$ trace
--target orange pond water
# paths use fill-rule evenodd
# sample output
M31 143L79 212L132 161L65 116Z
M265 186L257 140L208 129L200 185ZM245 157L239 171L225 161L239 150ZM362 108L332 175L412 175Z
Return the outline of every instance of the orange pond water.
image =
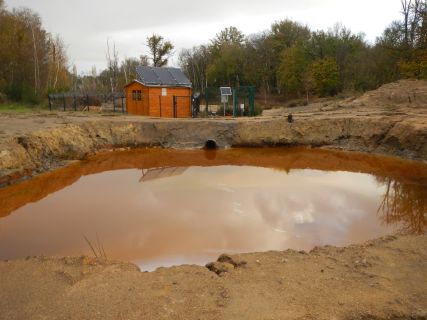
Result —
M103 154L0 190L0 259L12 259L38 255L70 255L93 254L84 236L95 246L99 239L109 258L132 261L139 265L142 270L152 270L157 267L188 263L204 264L215 259L222 253L294 249L308 250L318 245L344 245L361 242L399 230L415 233L425 232L427 225L427 165L422 163L356 153L349 153L320 150L275 148L277 149L235 149L216 151L178 151L151 149L118 152Z

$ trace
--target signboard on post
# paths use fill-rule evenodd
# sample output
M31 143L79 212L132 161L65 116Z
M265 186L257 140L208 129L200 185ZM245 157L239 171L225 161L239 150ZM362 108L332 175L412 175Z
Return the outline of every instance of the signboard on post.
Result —
M221 103L225 104L224 105L224 117L226 114L226 106L228 103L228 97L231 96L232 96L232 92L231 87L220 87L221 99Z
M232 92L231 87L220 87L221 95L222 96L232 96Z

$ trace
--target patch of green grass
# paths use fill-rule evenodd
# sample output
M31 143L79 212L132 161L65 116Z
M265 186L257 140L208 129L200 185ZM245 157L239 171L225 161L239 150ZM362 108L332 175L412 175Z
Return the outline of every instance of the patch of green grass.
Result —
M35 105L16 103L6 103L4 104L0 104L0 113L26 113L37 112L48 111L49 109L48 107L41 105Z

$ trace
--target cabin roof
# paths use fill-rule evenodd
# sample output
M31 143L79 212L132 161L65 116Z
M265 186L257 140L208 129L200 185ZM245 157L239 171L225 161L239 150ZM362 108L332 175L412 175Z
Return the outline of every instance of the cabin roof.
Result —
M188 168L186 167L162 167L164 168L159 168L143 169L142 172L143 174L139 181L142 182L154 180L162 178L166 178L180 175L184 173Z
M179 68L163 67L154 67L138 66L136 69L137 77L136 81L146 86L156 86L179 87L191 87L192 85L189 79L185 75Z

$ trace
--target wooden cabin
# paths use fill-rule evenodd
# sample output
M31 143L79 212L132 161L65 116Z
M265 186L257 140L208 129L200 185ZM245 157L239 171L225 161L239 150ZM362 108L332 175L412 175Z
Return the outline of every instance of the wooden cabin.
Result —
M162 67L145 67L141 66L136 69L137 75L137 79L126 85L124 89L126 97L126 108L128 114L149 116L156 117L181 118L187 118L192 117L192 86L189 80L180 69L176 68Z

